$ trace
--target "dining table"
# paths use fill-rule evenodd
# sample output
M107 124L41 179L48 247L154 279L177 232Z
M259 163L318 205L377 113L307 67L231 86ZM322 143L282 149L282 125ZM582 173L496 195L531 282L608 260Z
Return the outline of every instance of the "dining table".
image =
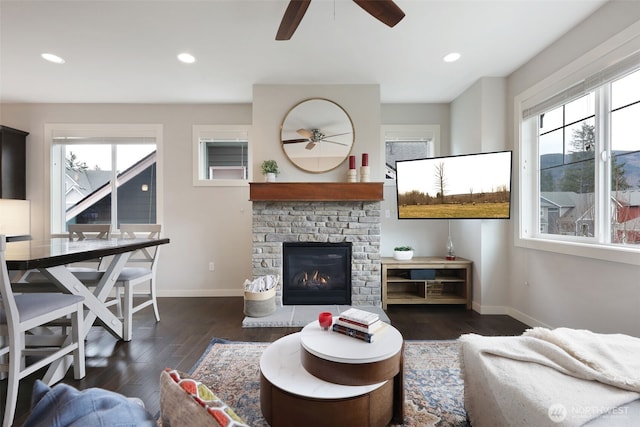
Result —
M48 239L7 242L5 255L8 269L18 280L30 271L37 270L63 292L83 296L85 308L83 330L86 337L96 320L118 339L123 339L123 321L110 310L105 303L129 257L137 250L170 243L169 238L119 238L72 240L60 237L53 237ZM90 288L67 268L69 264L89 261L102 258L100 273ZM56 382L64 377L72 361L71 356L51 365L44 377L44 381L49 384ZM22 285L29 286L28 280Z

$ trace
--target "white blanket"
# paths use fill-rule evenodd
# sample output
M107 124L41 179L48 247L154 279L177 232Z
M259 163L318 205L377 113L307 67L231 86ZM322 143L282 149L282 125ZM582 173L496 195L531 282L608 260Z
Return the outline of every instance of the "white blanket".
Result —
M587 380L593 380L629 391L640 392L640 339L622 334L599 334L586 330L577 330L565 328L559 328L552 330L537 327L526 331L522 336L535 338L527 341L528 352L525 356L505 348L502 356L527 361L534 362L548 366L568 375ZM500 355L500 350L495 354Z
M532 328L519 337L483 337L472 334L460 337L465 385L465 402L473 426L491 425L530 426L559 425L557 417L563 418L560 425L580 425L610 410L640 398L640 339L618 334L613 335L597 334L584 330Z

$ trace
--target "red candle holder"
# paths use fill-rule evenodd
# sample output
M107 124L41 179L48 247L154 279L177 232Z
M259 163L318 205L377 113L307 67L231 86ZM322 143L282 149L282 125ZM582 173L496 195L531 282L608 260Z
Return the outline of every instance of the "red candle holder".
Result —
M369 166L368 155L368 153L363 153L362 156L362 166Z
M324 330L328 330L331 326L333 322L333 316L331 312L321 312L320 314L319 312L318 320L320 325Z
M349 157L349 169L356 169L356 157L352 155L350 156Z

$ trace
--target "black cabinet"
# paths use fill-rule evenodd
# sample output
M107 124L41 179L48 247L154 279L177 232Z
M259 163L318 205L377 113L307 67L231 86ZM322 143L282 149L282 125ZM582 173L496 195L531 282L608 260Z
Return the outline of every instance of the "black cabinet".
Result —
M7 199L26 199L26 137L29 133L23 131L0 125L0 198Z

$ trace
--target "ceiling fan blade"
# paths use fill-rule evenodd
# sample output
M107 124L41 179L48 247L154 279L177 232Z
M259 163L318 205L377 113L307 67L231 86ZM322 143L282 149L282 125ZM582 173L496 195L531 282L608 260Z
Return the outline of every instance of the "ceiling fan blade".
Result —
M305 149L309 150L313 149L316 145L316 143L314 142L309 142L305 147Z
M393 27L405 17L405 13L391 0L354 0L358 5L371 15L388 26Z
M276 36L276 40L289 40L297 28L309 6L311 0L290 0L281 22Z
M309 139L307 138L303 139L295 139L283 140L282 142L283 144L298 143L305 142L309 142Z
M324 139L322 141L336 144L346 146L352 145L351 144L335 141Z
M313 137L313 133L311 131L304 129L298 129L296 132L300 135L305 137L306 138L310 139Z
M328 138L339 136L350 134L352 133L350 132L343 132L345 133L334 134L325 136L320 140L326 140Z

